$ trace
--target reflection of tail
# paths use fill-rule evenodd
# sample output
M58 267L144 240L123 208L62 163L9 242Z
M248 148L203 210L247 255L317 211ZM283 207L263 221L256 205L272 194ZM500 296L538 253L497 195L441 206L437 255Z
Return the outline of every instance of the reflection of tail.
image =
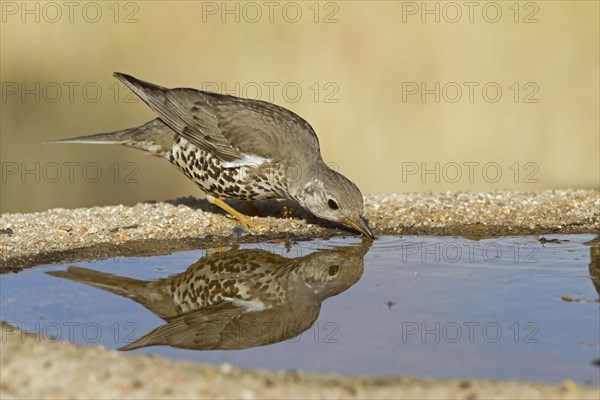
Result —
M49 143L76 143L99 144L119 144L143 150L157 156L164 156L172 147L176 134L158 118L157 118L141 126L107 133L101 133L54 141Z
M50 271L46 273L52 276L70 280L92 286L101 289L106 290L123 297L129 298L149 309L161 317L174 315L177 313L172 301L172 297L163 291L159 283L151 281L150 282L131 278L118 276L85 268L71 266L65 271Z

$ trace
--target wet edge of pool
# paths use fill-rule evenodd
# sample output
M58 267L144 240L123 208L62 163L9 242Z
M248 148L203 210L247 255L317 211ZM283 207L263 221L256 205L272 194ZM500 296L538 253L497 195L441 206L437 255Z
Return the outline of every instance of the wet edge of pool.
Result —
M326 235L299 235L287 233L263 235L252 235L221 237L189 238L162 240L155 239L131 241L126 241L119 243L101 243L88 246L64 250L58 250L29 255L25 255L5 259L0 247L0 275L11 272L15 273L27 268L43 265L96 260L114 257L149 256L164 255L179 251L186 251L201 248L212 248L234 243L242 244L268 242L274 240L283 240L293 242L316 240L328 240L334 237L349 238L334 231ZM451 236L462 237L472 240L480 240L497 237L526 236L540 236L552 234L594 234L598 236L586 244L595 247L600 246L600 236L598 232L576 226L551 229L534 229L523 227L514 227L483 225L460 225L436 228L426 228L405 227L400 234L392 230L376 230L376 237L387 236Z

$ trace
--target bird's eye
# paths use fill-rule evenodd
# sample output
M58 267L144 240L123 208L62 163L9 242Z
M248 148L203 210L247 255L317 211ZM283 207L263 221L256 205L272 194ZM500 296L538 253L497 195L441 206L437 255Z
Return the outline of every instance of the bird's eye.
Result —
M335 265L329 267L328 272L329 276L334 276L338 273L339 269L339 266Z
M329 199L328 201L328 205L330 209L335 210L337 210L339 207L337 203L332 199Z

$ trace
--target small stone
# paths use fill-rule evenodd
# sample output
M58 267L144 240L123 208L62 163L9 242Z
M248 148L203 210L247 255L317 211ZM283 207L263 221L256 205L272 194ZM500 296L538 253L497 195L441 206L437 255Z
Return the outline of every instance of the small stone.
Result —
M232 365L228 363L225 363L220 366L220 371L224 374L230 374L233 370L233 369Z
M71 232L73 228L69 225L60 225L58 228L59 231L63 231L69 233L67 232Z
M571 393L577 392L578 388L577 384L572 380L568 379L564 381L563 380L562 386L563 390L567 391L568 392L573 392Z

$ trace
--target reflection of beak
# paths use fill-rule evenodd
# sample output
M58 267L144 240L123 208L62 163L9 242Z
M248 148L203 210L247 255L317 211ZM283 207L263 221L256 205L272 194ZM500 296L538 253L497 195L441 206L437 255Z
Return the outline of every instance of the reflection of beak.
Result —
M365 236L371 238L373 240L374 236L371 230L367 224L362 217L359 217L358 220L354 221L348 218L343 218L342 221L345 224L353 228Z

